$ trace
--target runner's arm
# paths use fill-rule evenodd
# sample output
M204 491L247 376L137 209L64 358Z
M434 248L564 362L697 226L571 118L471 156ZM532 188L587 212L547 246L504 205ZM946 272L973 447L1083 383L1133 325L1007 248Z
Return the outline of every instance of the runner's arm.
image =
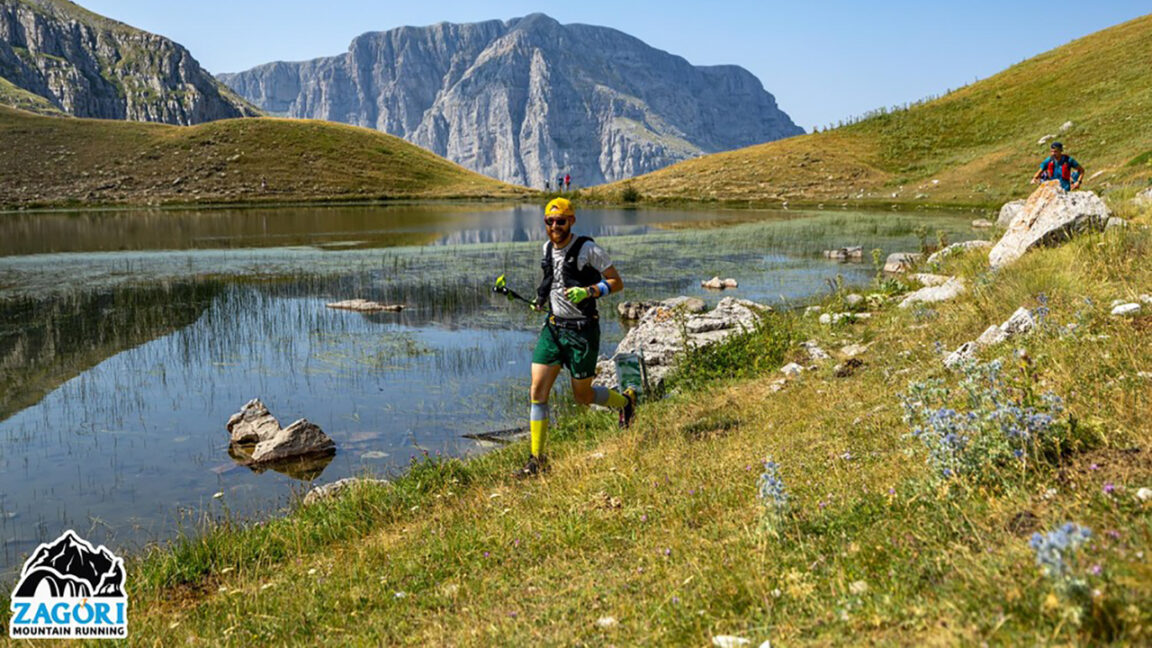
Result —
M614 266L610 266L602 271L603 282L608 285L610 293L615 293L623 290L623 282L618 272ZM591 287L596 291L595 296L598 298L606 295L600 294L600 288L597 286Z
M1078 189L1081 185L1085 178L1085 170L1079 163L1075 163L1073 168L1079 171L1079 175L1076 182L1072 185L1071 189Z

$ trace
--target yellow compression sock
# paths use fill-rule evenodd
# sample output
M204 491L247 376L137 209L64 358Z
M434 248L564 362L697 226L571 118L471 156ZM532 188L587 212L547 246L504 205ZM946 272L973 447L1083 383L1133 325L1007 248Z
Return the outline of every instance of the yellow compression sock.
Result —
M547 439L547 435L549 419L549 410L547 402L542 402L532 401L530 413L530 440L531 454L540 458Z
M593 388L595 396L594 401L597 405L606 406L613 409L622 409L628 404L628 399L620 393L607 387L598 386Z

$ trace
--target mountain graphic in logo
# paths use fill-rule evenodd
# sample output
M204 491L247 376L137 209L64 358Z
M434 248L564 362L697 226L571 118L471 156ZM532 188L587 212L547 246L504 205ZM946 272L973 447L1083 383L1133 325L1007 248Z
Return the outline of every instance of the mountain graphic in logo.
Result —
M45 543L40 545L35 553L25 562L14 597L35 597L40 596L61 597L124 597L124 579L123 560L113 554L103 546L95 548L87 541L68 531L51 544Z

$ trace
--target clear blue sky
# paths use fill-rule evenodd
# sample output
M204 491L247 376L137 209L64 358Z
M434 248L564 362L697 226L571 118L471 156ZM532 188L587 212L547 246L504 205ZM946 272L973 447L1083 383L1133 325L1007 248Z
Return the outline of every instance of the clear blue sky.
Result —
M546 4L513 0L497 3L466 2L458 0L412 0L402 3L383 0L198 0L192 3L169 0L78 0L83 7L120 21L170 38L184 45L211 72L234 72L275 60L301 60L343 53L354 36L400 26L505 19L542 11L563 23L577 22L613 27L698 65L737 64L753 72L797 124L808 130L876 108L911 101L987 77L1015 63L1085 35L1152 11L1150 0L1114 0L1037 2L970 0L947 2L902 0L785 2L768 0L743 2L582 0Z

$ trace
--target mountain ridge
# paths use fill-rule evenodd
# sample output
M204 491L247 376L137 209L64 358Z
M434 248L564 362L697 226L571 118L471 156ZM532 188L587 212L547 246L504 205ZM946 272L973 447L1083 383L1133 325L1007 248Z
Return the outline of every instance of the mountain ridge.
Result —
M66 0L0 0L0 77L7 82L0 87L0 103L40 113L188 125L226 118L256 116L259 112L206 72L184 47L164 37L141 30L94 13Z
M344 54L298 62L275 61L242 72L221 74L216 77L262 109L281 116L317 118L365 126L397 135L477 172L509 182L538 187L560 175L569 174L582 186L628 177L690 157L802 133L752 74L734 65L694 66L683 58L652 47L619 30L583 24L561 24L543 13L518 18L470 23L441 22L427 27L408 26L357 35Z

